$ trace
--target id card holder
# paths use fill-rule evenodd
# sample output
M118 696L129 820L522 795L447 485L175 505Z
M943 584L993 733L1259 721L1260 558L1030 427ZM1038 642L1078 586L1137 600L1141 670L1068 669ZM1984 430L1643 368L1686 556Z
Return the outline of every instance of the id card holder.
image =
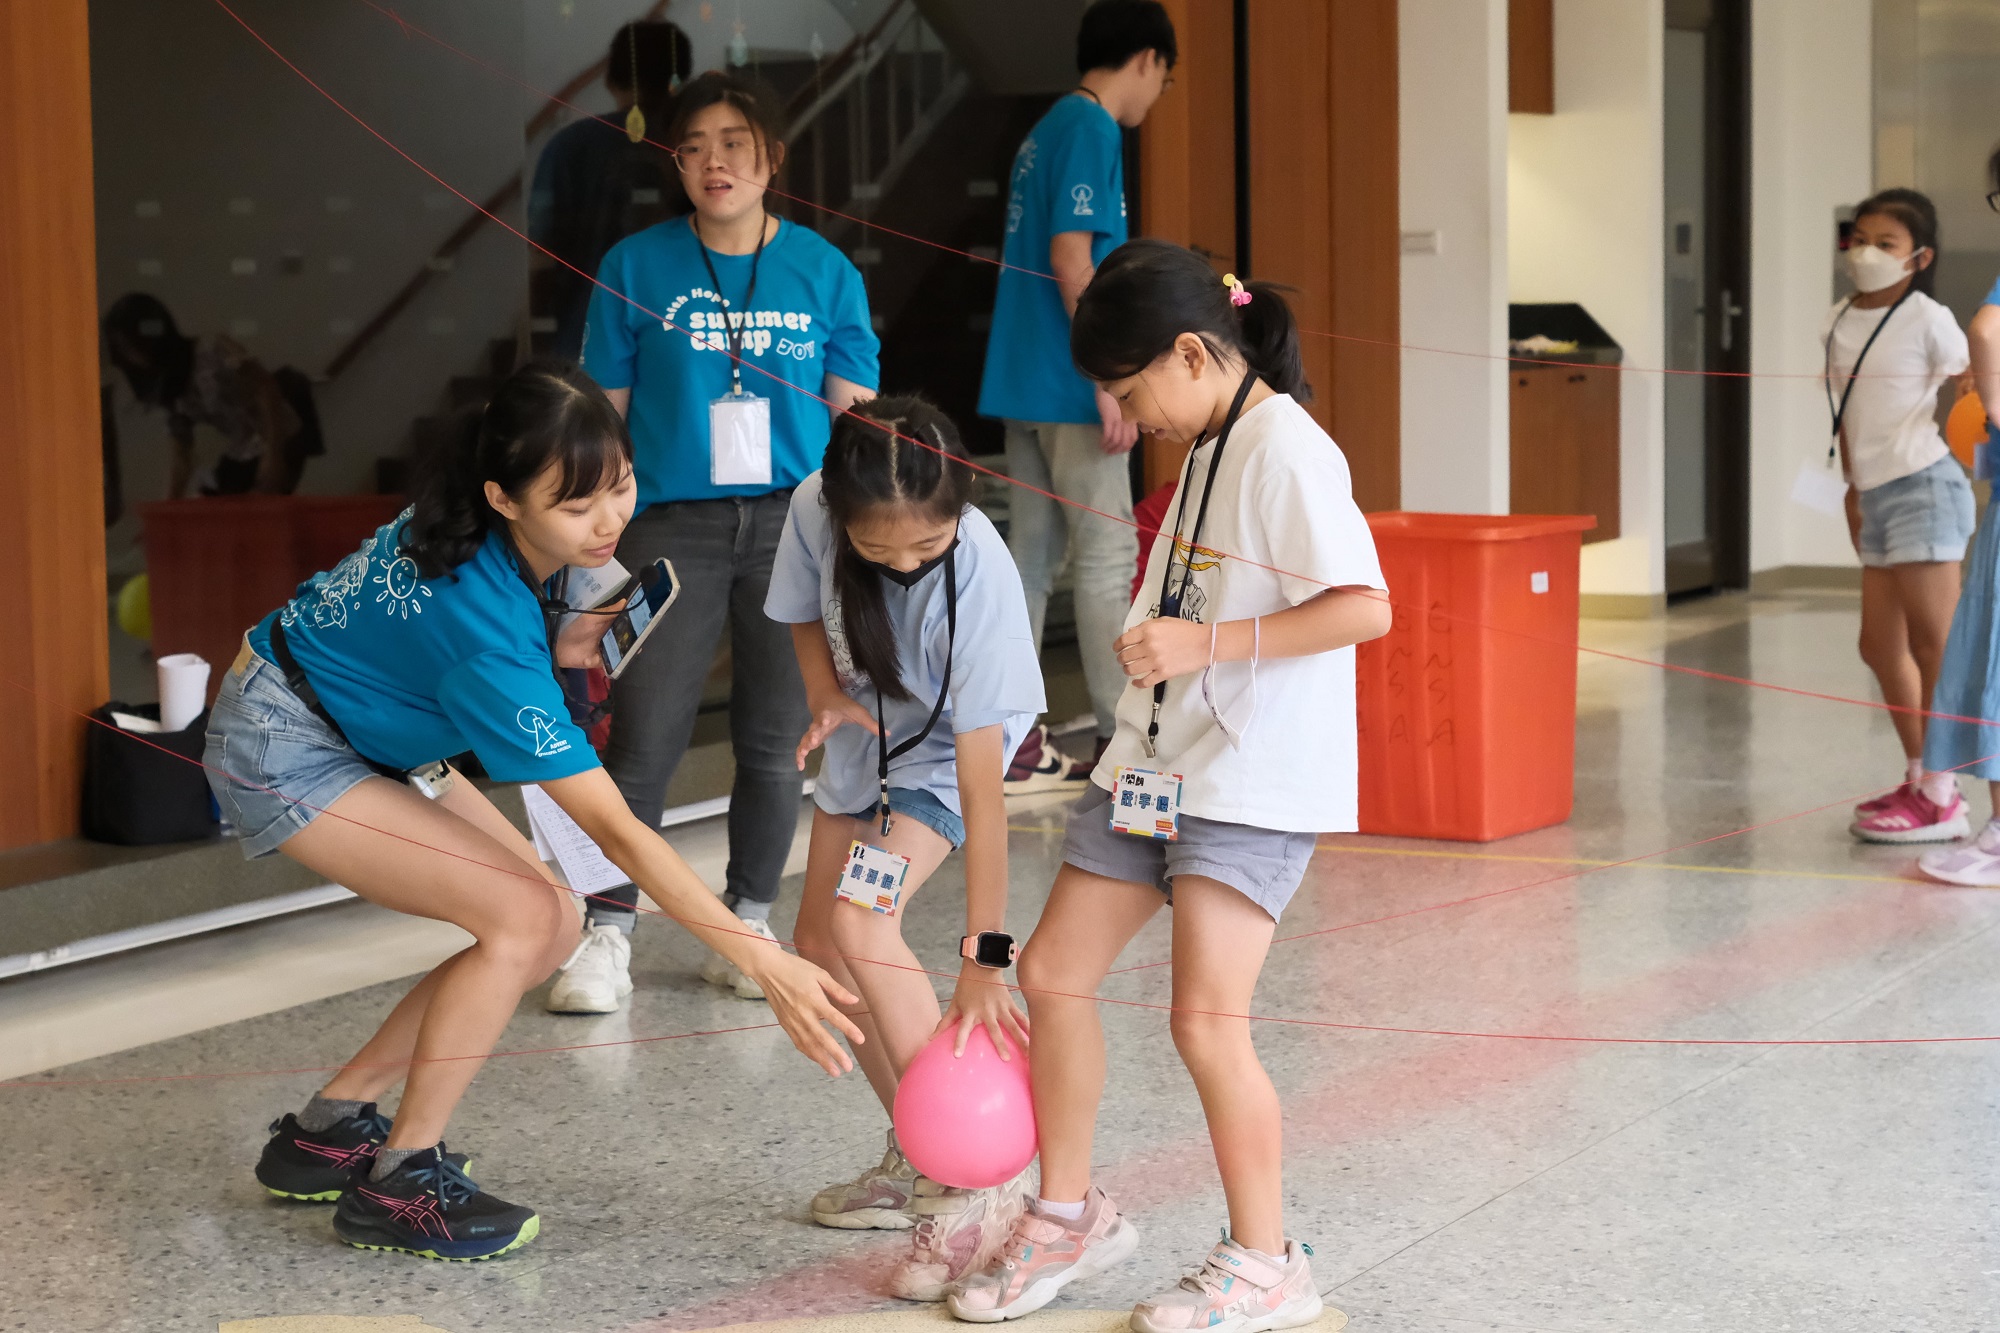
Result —
M1122 765L1115 770L1109 825L1112 831L1163 841L1177 841L1183 779L1181 775Z
M455 774L446 761L439 761L423 768L410 771L407 780L410 786L428 799L435 801L449 793L455 784Z
M772 462L770 400L753 394L733 392L710 401L711 444L711 483L718 486L769 485L772 479Z
M851 843L849 857L836 888L836 898L888 916L896 915L904 885L911 863L909 858L857 840Z

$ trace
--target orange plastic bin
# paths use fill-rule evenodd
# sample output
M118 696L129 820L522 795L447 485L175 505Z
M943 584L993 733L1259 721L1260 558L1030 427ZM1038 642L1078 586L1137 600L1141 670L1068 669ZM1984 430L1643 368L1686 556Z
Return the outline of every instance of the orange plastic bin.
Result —
M1396 612L1390 633L1358 648L1359 826L1363 833L1486 842L1565 821L1572 809L1581 532L1596 526L1592 516L1476 515L1387 512L1367 515Z

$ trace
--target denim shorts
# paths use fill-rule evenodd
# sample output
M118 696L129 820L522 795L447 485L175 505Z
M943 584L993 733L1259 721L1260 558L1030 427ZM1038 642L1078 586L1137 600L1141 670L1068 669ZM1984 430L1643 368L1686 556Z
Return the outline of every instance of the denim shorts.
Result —
M224 680L205 733L209 782L225 819L235 827L246 859L269 855L359 782L376 775L366 762L291 692L277 666L247 650Z
M1859 493L1860 520L1859 553L1864 566L1880 568L1903 564L1962 560L1977 523L1972 488L1961 465L1948 456L1922 470Z
M1063 862L1085 871L1128 882L1156 885L1172 903L1172 879L1181 874L1207 876L1239 891L1277 920L1299 887L1318 840L1315 833L1278 831L1181 815L1178 841L1167 842L1114 831L1110 827L1111 793L1093 783L1070 811L1063 850Z
M963 846L966 834L962 817L952 811L936 796L927 790L890 788L888 800L892 814L907 815L943 837L954 851ZM879 820L878 807L872 804L867 808L849 817L862 821Z

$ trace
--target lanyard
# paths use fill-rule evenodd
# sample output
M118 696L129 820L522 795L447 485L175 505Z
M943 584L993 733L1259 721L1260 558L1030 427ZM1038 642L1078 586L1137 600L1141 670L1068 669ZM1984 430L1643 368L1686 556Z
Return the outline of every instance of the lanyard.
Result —
M1834 336L1841 320L1854 305L1855 297L1850 297L1841 309L1828 333L1825 346L1825 389L1832 418L1832 437L1829 447L1829 459L1835 458L1841 429L1850 397L1866 356L1894 313L1915 289L1911 285L1885 312L1881 320L1865 341L1848 375L1846 384L1836 406L1832 390L1833 371L1831 353Z
M879 814L884 836L890 832L889 783L889 766L891 761L913 750L931 735L940 718L950 691L955 643L957 601L955 567L956 539L944 558L945 591L947 614L947 658L941 686L931 714L920 732L891 749L888 742L888 730L881 688L877 685Z
M760 213L760 231L741 312L742 323L738 323L738 311L728 307L721 291L721 283L708 248L700 236L699 229L691 219L690 225L694 232L718 299L725 302L724 318L727 330L727 343L731 360L732 396L743 396L741 379L743 334L751 319L750 306L753 300L765 239L765 231Z
M546 587L536 583L510 531L502 531L517 574L535 598L542 616L552 672L573 715L572 720L587 728L595 724L610 711L608 702L594 702L578 697L556 659L556 646L561 617L570 612L584 609L571 606L567 600L570 569L566 566L551 579L556 585L552 596Z
M1193 577L1193 560L1208 508L1224 447L1251 388L1258 378L1254 371L1247 371L1225 415L1215 444L1194 526L1188 537L1188 549L1178 593L1172 591L1172 573L1181 544L1181 535L1196 452L1204 442L1198 438L1188 457L1181 483L1180 497L1168 557L1163 570L1159 607L1159 615L1182 618L1182 605ZM1145 741L1148 758L1154 758L1167 682L1161 681L1154 686L1151 716Z

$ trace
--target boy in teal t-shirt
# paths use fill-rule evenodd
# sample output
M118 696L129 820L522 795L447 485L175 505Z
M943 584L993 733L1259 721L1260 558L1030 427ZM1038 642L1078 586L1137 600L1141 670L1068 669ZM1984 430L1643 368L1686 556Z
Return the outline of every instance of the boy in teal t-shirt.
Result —
M1081 83L1046 113L1021 144L1012 169L1003 257L978 411L1004 420L1010 477L1023 484L1011 494L1009 546L1021 573L1038 650L1053 577L1073 555L1078 634L1101 747L1115 729L1116 704L1126 682L1111 646L1123 628L1137 549L1127 455L1136 441L1136 429L1123 421L1117 405L1078 374L1069 356L1069 316L1101 258L1127 238L1121 128L1137 128L1170 81L1177 50L1172 22L1157 0L1099 0L1085 12L1076 42ZM1086 779L1089 766L1072 764L1038 727L1023 744L1007 776L1012 793L1054 788ZM1106 518L1063 506L1032 487L1112 517Z

